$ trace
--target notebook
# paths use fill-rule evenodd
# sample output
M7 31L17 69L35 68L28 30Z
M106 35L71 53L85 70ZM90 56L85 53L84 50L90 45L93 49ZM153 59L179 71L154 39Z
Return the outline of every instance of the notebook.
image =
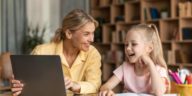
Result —
M22 92L20 96L66 96L66 92L65 90L63 73L61 63L60 57L56 55L11 55L11 59L12 67L15 79L20 80L24 85Z
M120 94L116 94L116 96L153 96L155 95L147 94L142 93L144 94L140 93L118 93ZM162 96L177 96L177 94L165 94Z

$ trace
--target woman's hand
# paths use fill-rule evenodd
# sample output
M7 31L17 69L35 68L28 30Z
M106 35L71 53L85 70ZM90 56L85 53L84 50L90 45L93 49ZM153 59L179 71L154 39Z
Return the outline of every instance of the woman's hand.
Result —
M66 89L68 89L74 92L78 92L79 93L80 92L80 88L81 88L79 84L75 82L71 81L72 80L67 77L65 77L65 85Z
M103 90L105 91L100 91L99 96L115 96L115 93L111 90Z
M73 82L67 77L65 77L65 88L67 89L69 89L73 86Z
M17 95L21 94L24 84L23 84L18 80L13 80L15 79L11 80L12 87L11 90L13 92L13 96L19 96Z

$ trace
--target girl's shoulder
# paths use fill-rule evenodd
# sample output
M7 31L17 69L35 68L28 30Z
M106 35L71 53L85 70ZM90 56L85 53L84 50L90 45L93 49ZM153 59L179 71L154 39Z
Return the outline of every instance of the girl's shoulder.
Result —
M157 64L155 66L157 71L158 70L165 70L167 69Z
M125 61L122 63L123 68L124 67L127 67L132 68L134 66L129 63Z
M119 69L122 69L124 71L130 71L134 69L134 66L129 63L125 61L122 63L123 64L119 66Z
M161 77L167 77L168 76L168 72L167 69L159 65L156 65L156 69L158 73L159 73Z

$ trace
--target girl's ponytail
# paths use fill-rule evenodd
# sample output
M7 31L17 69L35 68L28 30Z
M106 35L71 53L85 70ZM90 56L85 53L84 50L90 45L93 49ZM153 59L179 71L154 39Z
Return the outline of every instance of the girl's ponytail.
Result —
M155 36L152 37L153 40L154 50L152 53L154 54L152 55L157 57L154 59L158 61L156 61L157 63L158 64L159 64L163 67L167 69L165 70L168 70L167 65L164 59L163 55L163 51L160 37L157 29L156 25L153 24L149 24L149 27L155 31L154 34L155 32ZM166 92L167 91L168 94L170 92L171 88L170 80L171 79L167 78L168 80L168 84Z
M153 30L154 30L152 37L152 39L154 50L152 53L154 54L152 55L156 58L154 58L157 64L159 64L163 67L167 69L167 66L165 61L163 57L165 57L163 55L163 51L160 36L159 38L159 33L157 29L156 25L152 24L147 25Z

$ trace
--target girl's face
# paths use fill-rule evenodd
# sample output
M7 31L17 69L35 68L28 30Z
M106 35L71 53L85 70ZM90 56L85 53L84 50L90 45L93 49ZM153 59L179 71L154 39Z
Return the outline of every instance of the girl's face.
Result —
M80 50L84 51L88 51L91 43L92 43L94 39L94 35L95 27L94 23L90 22L88 23L83 26L78 30L76 30L76 31L72 33L72 37L71 39L73 47L74 47Z
M141 32L137 31L131 31L127 33L125 43L125 53L127 58L130 64L131 63L137 63L140 57L144 54L148 53L148 43L147 45L146 40L143 35L145 35Z

